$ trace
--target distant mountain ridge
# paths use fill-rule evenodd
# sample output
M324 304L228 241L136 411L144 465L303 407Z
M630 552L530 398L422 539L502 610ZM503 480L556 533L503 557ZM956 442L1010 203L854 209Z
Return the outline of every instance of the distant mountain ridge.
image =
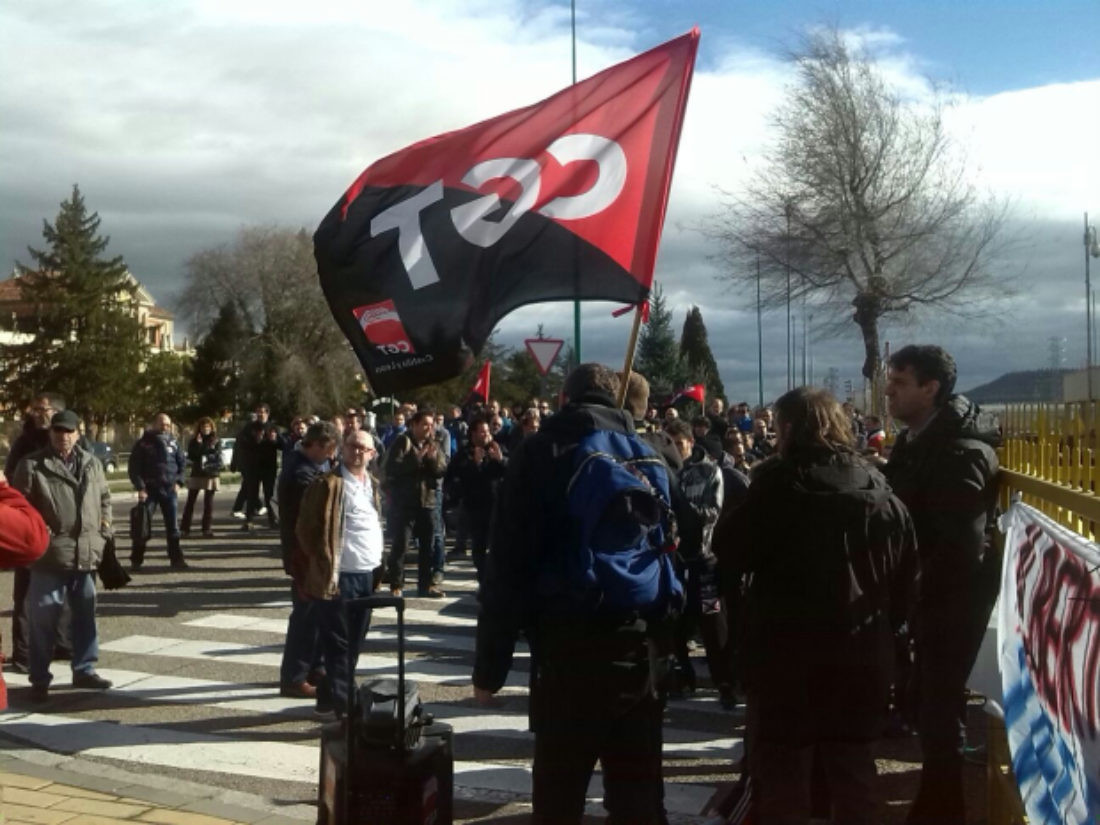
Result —
M962 393L969 399L980 404L1024 402L1058 402L1063 400L1063 376L1075 371L1070 369L1044 369L1009 372L989 382Z

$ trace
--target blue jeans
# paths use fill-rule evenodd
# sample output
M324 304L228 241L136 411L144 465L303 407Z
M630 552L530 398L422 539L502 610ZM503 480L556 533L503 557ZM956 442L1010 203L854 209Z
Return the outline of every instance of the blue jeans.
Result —
M166 537L173 539L179 538L180 534L177 515L178 509L178 500L176 487L167 488L146 488L147 497L143 505L148 509L151 520L158 506L162 512Z
M96 607L96 593L93 573L89 571L54 570L34 568L31 572L27 601L29 624L29 678L32 685L48 685L51 680L50 666L57 637L57 627L64 603L69 605L72 618L71 628L72 650L71 667L74 673L93 673L98 659L98 640L95 611Z
M291 585L292 609L288 622L280 673L281 685L286 686L297 684L306 680L311 671L319 670L323 662L323 651L320 642L320 630L316 606L318 602L303 598L296 587Z
M338 584L340 595L334 599L313 601L314 610L318 620L328 682L334 706L338 713L344 713L347 707L348 685L357 664L361 642L365 639L371 620L371 609L354 608L349 610L350 615L345 615L345 600L370 596L373 592L373 573L369 572L340 573ZM349 673L349 649L352 645L352 672Z
M443 516L443 491L441 486L436 492L436 498L432 544L432 573L443 573L445 568L445 553L444 549L445 539L445 524Z

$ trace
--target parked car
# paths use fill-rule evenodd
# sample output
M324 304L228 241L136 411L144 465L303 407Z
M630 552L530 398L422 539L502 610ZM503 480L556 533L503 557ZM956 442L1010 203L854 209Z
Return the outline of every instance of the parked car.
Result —
M235 437L226 437L221 439L221 447L222 465L225 470L229 469L232 459L235 443Z
M105 472L111 473L116 471L118 467L117 460L111 446L105 442L97 441L85 441L83 446L100 460Z

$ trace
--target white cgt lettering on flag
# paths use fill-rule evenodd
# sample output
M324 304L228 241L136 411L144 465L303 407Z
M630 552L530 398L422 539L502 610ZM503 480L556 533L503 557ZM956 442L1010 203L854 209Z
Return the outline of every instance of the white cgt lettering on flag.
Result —
M502 158L482 161L474 165L462 178L463 183L477 190L492 180L510 178L520 186L521 193L501 220L489 220L485 217L500 207L500 198L494 192L451 209L451 219L456 229L469 243L485 248L496 244L538 200L541 183L541 168L535 160L521 158ZM605 210L617 199L625 184L627 173L627 156L616 141L593 134L572 134L559 137L545 151L564 166L577 162L590 161L597 163L597 177L588 189L578 194L557 196L537 211L548 217L560 220L577 220L589 217ZM399 253L413 288L419 289L440 281L423 232L420 216L422 211L443 198L443 181L439 180L407 199L385 209L371 219L371 238L396 229Z

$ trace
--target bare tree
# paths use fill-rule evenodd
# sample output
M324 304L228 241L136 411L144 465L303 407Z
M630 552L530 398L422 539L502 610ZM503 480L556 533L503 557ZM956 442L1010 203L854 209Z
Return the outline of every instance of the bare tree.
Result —
M935 308L971 317L990 308L989 299L1006 293L990 272L1007 212L1006 205L979 193L968 178L965 160L957 153L944 127L942 98L929 103L908 102L890 88L868 54L847 43L836 29L811 35L792 57L797 78L772 120L776 136L765 163L739 196L728 196L703 231L717 242L726 270L722 276L755 298L757 261L761 269L763 304L774 308L805 297L815 306L815 318L834 316L831 333L848 327L849 316L860 329L865 347L864 376L873 378L880 359L879 325L884 316Z
M282 416L317 411L336 411L361 396L359 368L341 331L333 320L318 279L311 238L306 231L270 226L242 228L232 244L199 252L187 261L187 283L177 302L179 311L199 337L209 331L223 304L234 303L254 337L248 349L251 355L243 365L245 384L259 400L262 395Z

